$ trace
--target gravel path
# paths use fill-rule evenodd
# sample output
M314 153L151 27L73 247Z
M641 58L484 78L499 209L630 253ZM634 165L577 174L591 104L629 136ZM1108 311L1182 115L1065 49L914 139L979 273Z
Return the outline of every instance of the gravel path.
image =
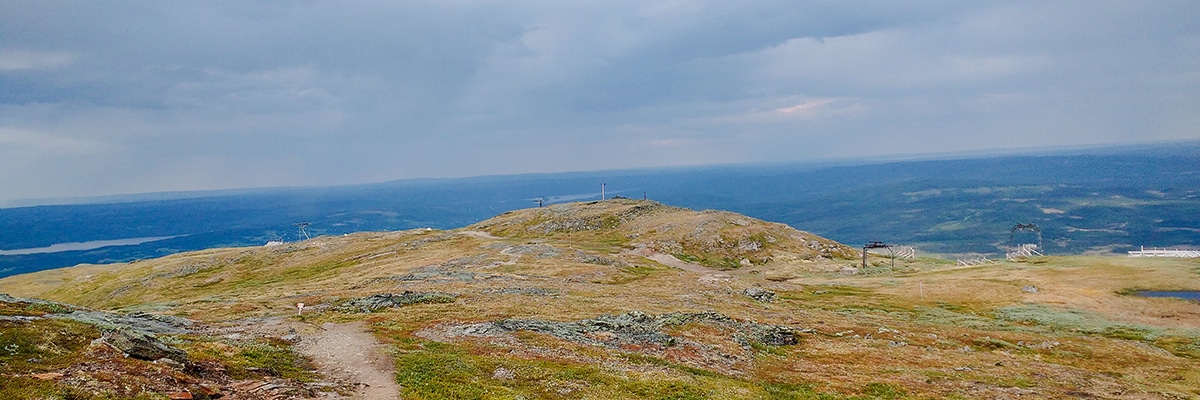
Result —
M472 237L488 240L495 240L502 239L487 232L481 231L469 230L465 231L458 232L457 234Z
M299 347L300 351L309 356L319 365L321 373L345 379L359 384L353 399L398 399L399 387L395 381L393 361L386 354L383 347L367 330L361 322L340 324L325 323L318 332L304 338Z
M638 255L655 261L665 265L683 270L705 274L714 273L719 271L705 267L701 265L685 262L669 254L661 253L645 247L640 247L634 250L627 250L626 253Z

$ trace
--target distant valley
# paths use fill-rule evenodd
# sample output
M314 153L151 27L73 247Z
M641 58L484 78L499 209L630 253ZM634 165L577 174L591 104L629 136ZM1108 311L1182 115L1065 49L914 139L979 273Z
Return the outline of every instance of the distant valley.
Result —
M108 263L153 258L185 251L215 247L262 245L272 240L295 241L303 235L296 223L307 222L306 233L312 236L420 228L453 229L481 221L507 211L560 202L599 199L604 184L605 196L645 197L678 207L727 210L782 223L854 246L874 240L917 247L919 254L999 256L1017 242L1036 242L1033 232L1010 230L1016 224L1036 224L1040 229L1042 245L1048 254L1118 253L1142 247L1200 247L1200 143L1129 147L1047 154L830 165L810 164L706 167L523 175L431 180L409 180L367 185L313 188L283 188L106 199L106 203L0 208L0 277L84 263ZM21 251L71 243L123 240L135 238L160 238L143 243L51 252Z

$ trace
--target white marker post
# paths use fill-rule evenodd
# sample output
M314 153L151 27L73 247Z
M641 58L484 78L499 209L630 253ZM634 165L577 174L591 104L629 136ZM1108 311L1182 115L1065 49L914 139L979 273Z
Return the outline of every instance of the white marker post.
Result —
M302 311L305 305L305 304L301 302L296 304L297 310L297 315L301 315L302 313Z

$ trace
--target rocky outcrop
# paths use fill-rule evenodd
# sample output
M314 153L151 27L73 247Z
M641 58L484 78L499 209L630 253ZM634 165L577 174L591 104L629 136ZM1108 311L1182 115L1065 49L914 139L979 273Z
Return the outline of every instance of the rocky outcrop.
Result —
M105 332L102 340L131 357L151 361L166 358L182 363L187 361L187 354L182 350L163 343L154 336L129 329L118 329Z
M603 346L617 346L627 344L669 346L674 344L675 338L660 331L667 321L663 319L638 312L633 312L621 315L603 315L596 318L570 322L562 322L531 319L516 319L502 320L495 323L498 327L510 331L524 330L548 334L572 342ZM600 340L601 336L609 340Z
M71 320L95 326L105 331L120 330L127 330L147 335L164 334L184 334L192 331L193 321L185 318L140 312L121 314L90 309L74 305L39 299L13 297L6 294L0 294L0 302L18 304L24 304L26 309L34 311L34 315L20 316L24 319L49 318L58 318Z
M138 312L126 314L119 314L94 310L78 309L68 313L55 315L60 318L68 319L93 325L105 330L127 330L147 335L168 334L182 334L191 332L193 324L191 320L179 317Z
M368 313L383 309L407 306L412 304L433 303L452 303L457 298L456 294L437 292L419 292L405 291L400 293L386 293L348 300L338 305L334 309L341 312L354 313Z
M663 328L694 323L715 325L733 333L733 340L745 346L755 343L777 346L794 345L800 343L796 330L787 326L763 324L736 320L724 315L712 312L696 313L674 313L654 315L634 311L620 315L603 315L595 318L569 322L548 321L532 319L514 319L495 321L495 326L508 331L522 330L543 333L573 342L615 348L627 345L669 347L676 343L677 338L664 332Z
M497 295L510 295L517 294L537 296L556 296L560 294L559 290L536 287L506 287L504 288L492 288L484 289L482 293L484 294Z
M753 299L757 301L764 302L772 302L776 296L775 292L759 287L750 287L743 290L742 294Z
M17 316L20 320L29 321L45 318L54 318L71 320L97 327L103 334L101 340L131 357L151 361L166 358L182 363L187 361L187 353L164 343L154 335L165 334L181 334L190 332L193 322L185 318L137 312L138 313L120 314L95 310L69 304L39 299L16 298L5 294L0 294L0 302L12 304L24 304L23 310L32 315Z

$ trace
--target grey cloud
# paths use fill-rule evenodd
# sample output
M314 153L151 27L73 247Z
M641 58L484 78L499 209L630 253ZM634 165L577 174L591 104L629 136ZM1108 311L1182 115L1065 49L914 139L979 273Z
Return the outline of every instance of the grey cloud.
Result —
M873 155L1200 138L1200 50L1199 7L1188 1L1120 2L797 1L411 2L349 2L316 1L108 2L15 1L0 7L0 168L18 172L0 176L1 197L18 198L254 186L351 183L406 178L736 162L783 161Z

